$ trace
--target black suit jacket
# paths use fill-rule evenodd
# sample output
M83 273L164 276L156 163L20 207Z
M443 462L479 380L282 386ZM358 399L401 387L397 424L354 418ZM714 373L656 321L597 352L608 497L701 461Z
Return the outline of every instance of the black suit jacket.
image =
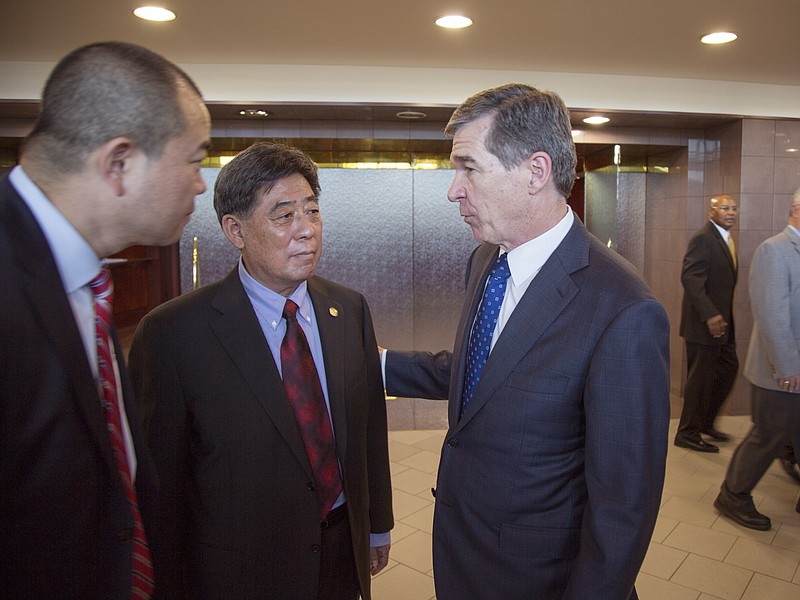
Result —
M737 272L727 245L714 224L709 220L690 240L683 262L681 280L684 290L680 327L680 335L688 342L707 345L723 345L733 340L734 332L733 305L734 290L737 280ZM715 338L710 334L706 320L720 313L729 326L726 334L719 338Z
M132 515L115 462L98 391L73 314L50 249L34 217L5 177L0 184L0 405L0 597L18 599L131 598ZM158 544L154 509L156 488L153 468L142 437L124 364L120 364L125 404L138 461L136 487L143 520L154 555Z
M669 415L669 324L665 313L631 265L599 243L576 218L572 228L533 280L497 340L463 416L460 409L470 332L489 273L499 252L497 246L483 244L470 260L465 299L453 353L437 354L388 352L386 366L387 392L394 395L449 398L449 427L443 446L438 475L433 530L433 566L438 600L484 599L619 600L636 597L633 586L648 545L659 508L665 469Z
M141 322L130 351L130 368L144 416L151 449L161 480L171 542L170 597L258 599L316 600L319 565L320 524L311 468L276 366L255 314L235 268L225 279L158 307ZM385 401L375 338L367 303L361 294L314 276L308 282L322 343L333 423L363 597L369 599L369 534L391 530L392 518Z

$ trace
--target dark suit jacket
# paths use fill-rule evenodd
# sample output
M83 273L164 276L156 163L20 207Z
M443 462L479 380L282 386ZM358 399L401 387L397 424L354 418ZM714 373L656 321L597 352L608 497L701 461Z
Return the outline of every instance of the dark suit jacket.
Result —
M472 599L623 600L630 596L656 520L664 477L669 417L669 324L663 309L631 266L596 240L578 220L532 282L496 342L464 415L459 418L468 340L486 280L499 250L494 245L481 245L471 259L464 305L453 354L387 353L387 392L394 395L449 398L449 429L444 441L437 483L434 522L434 576L438 600Z
M5 177L0 184L0 408L0 597L19 599L130 598L133 519L115 462L98 391L73 314L50 249L34 217ZM152 547L157 542L158 525L153 511L156 491L153 468L142 437L124 364L120 364L125 404L138 460L136 485L142 518Z
M171 542L170 597L178 597L184 587L192 598L208 598L316 600L319 571L320 522L311 469L276 366L255 314L235 268L225 279L158 307L140 323L129 355L130 368L144 416L148 439L161 480ZM367 303L361 294L317 277L308 280L323 349L331 410L363 597L369 599L369 533L389 531L393 527L385 402L375 338Z
M681 280L684 290L680 328L680 335L688 342L707 345L722 345L728 342L733 334L733 298L737 275L728 246L713 223L709 220L690 240L683 262ZM715 339L708 330L707 320L720 313L729 325L727 334Z

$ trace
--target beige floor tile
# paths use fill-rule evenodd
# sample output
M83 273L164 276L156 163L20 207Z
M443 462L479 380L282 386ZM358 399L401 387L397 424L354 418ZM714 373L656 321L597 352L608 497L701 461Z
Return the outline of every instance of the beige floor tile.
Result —
M639 598L643 600L697 600L699 593L695 590L673 583L645 573L640 573L636 581L636 588Z
M392 487L406 492L412 494L416 495L425 490L429 490L435 485L436 475L411 468L407 468L407 470L392 476Z
M432 569L432 558L431 553L432 543L432 539L430 534L421 531L417 531L392 546L390 554L394 560L421 573L429 573Z
M400 463L409 467L434 474L438 472L438 466L440 455L426 450L422 450L406 458L399 460Z
M716 560L723 561L737 540L735 535L716 531L688 523L679 523L675 529L669 534L663 542L664 545L696 554Z
M753 572L736 566L726 564L696 555L690 554L671 579L672 582L728 600L739 600L753 576Z
M433 434L413 444L415 447L435 453L440 454L446 431L442 430L443 431L435 431L427 432Z
M400 464L396 462L390 462L390 473L393 479L398 474L409 469L409 467Z
M729 533L741 538L745 538L767 544L771 544L777 533L778 529L775 525L770 531L759 531L743 527L720 515L711 527L711 529L725 533Z
M407 525L421 531L431 534L432 532L434 505L430 503L430 505L404 518L402 522Z
M665 538L669 535L680 522L679 520L670 518L659 513L651 540L657 543L662 543Z
M419 511L433 502L396 489L393 492L393 510L395 520L401 520L409 515Z
M381 574L372 583L372 595L377 600L432 600L435 595L433 578L401 564L399 564L385 574Z
M795 525L786 523L782 523L772 542L773 545L800 553L800 525Z
M408 445L414 445L423 441L431 437L433 433L429 430L416 430L412 431L392 431L389 435L390 439Z
M699 600L721 600L718 596L714 596L710 594L702 593L701 593L698 599Z
M408 536L417 531L417 528L411 526L406 524L399 520L395 519L395 525L391 533L391 538L393 544Z
M665 580L669 580L688 555L689 553L656 543L651 543L642 565L640 571L660 578Z
M724 561L726 563L782 580L791 581L800 562L800 553L795 552L771 545L760 543L749 539L739 538Z
M746 590L741 600L795 600L800 599L800 585L796 585L760 574L756 573Z
M685 522L688 522L703 527L709 527L715 522L717 515L713 506L705 502L697 502L678 497L671 497L669 501L662 506L660 513L665 516Z
M388 445L390 461L399 462L420 452L420 449L408 444L403 443L392 438L395 436L391 435L390 436ZM394 434L400 432L392 432Z
M675 475L668 473L665 479L664 493L672 496L676 496L691 500L698 501L712 488L712 485L705 481L683 475L675 474ZM719 486L713 486L716 490Z

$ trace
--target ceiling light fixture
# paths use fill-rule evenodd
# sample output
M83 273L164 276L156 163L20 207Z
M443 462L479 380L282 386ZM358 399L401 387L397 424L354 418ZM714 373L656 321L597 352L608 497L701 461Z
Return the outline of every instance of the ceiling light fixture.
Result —
M396 113L396 117L401 119L414 120L418 120L426 118L427 114L423 112L416 111L412 111L408 110L409 111L401 111Z
M472 25L473 21L468 17L460 15L446 15L437 18L435 21L436 25L444 28L453 29L459 29L468 27Z
M606 117L597 115L593 116L582 119L584 123L595 125L603 124L608 123L610 119Z
M154 6L142 6L134 10L133 14L138 17L145 20L162 22L174 20L177 17L175 13L165 8Z
M239 114L243 116L254 117L266 117L270 114L266 111L258 109L245 109L239 111Z
M722 44L731 42L737 39L738 36L734 33L730 32L715 32L703 36L700 41L705 44Z

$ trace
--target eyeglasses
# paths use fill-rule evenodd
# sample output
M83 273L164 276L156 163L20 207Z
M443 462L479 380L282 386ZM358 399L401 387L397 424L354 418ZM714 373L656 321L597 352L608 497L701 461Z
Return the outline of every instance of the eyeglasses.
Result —
M725 205L717 207L718 210L722 212L738 212L739 209L738 206L732 206Z

